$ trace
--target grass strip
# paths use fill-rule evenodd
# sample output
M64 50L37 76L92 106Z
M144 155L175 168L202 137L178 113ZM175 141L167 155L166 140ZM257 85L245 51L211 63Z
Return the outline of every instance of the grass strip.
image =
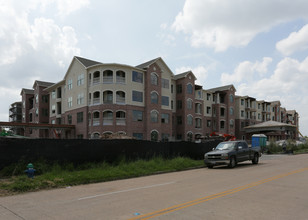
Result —
M51 166L47 171L43 172L39 175L36 175L34 179L28 178L25 174L21 174L8 178L0 179L0 195L5 195L38 190L71 186L76 185L94 183L129 178L154 174L162 172L178 171L203 166L203 160L194 160L189 158L179 157L172 159L164 159L161 157L157 157L149 160L140 160L129 162L122 160L116 164L110 164L105 162L99 163L91 163L83 164L77 167L71 164L60 165L56 163ZM44 167L45 163L37 163ZM34 169L40 169L37 164Z

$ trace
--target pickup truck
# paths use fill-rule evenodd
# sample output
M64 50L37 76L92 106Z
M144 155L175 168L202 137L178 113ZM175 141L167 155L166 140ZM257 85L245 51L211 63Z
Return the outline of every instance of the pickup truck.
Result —
M204 161L205 165L209 168L213 168L214 166L221 165L227 165L231 168L233 168L238 164L236 163L251 160L253 165L254 164L258 164L259 160L259 157L261 157L261 148L259 147L249 147L246 141L228 141L226 142L222 142L218 144L216 148L212 148L214 150L209 152L204 155Z

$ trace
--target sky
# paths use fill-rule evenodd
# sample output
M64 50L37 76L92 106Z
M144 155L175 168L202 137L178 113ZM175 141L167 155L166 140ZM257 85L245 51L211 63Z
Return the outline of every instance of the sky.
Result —
M0 121L9 121L9 107L11 103L22 100L20 94L22 87L31 89L35 80L58 82L62 80L74 55L105 63L119 63L134 66L161 56L174 74L190 70L196 75L198 84L207 89L232 84L236 87L237 95L248 95L260 100L273 101L280 100L283 107L289 110L296 110L300 116L300 130L303 135L308 135L308 1L297 0L186 0L44 0L0 0Z

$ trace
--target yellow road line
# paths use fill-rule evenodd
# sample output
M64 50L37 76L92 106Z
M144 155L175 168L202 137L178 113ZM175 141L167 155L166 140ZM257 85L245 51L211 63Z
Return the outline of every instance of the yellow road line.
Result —
M303 172L308 170L308 166L307 168L304 168L275 176L255 182L242 186L232 189L215 194L194 200L184 203L176 205L160 210L153 212L129 219L130 220L144 220L156 217L165 214L169 213L186 208L218 198L226 196L250 188L269 182L298 173Z

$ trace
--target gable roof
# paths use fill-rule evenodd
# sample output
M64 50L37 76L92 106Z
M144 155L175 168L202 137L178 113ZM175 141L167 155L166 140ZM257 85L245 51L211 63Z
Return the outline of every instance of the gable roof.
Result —
M22 93L29 94L34 94L34 90L32 89L28 89L22 88L20 95L22 95Z
M34 88L36 83L37 84L40 86L45 87L49 87L55 83L49 82L47 82L35 80L34 85L33 83L33 88Z
M157 58L156 58L152 60L146 62L138 65L134 67L142 69L147 68L152 64L155 63L158 59L162 59L159 57Z
M216 92L229 90L233 87L235 91L236 91L236 90L233 84L229 84L231 85L228 85L220 87L212 88L205 91L212 92L214 92L212 93Z
M74 57L86 68L90 67L91 66L97 65L98 64L102 64L101 62L95 61L80 57L76 56Z
M195 80L197 79L193 73L192 71L186 71L186 72L179 74L175 75L174 78L176 81L178 79L187 77L188 74L192 74Z

